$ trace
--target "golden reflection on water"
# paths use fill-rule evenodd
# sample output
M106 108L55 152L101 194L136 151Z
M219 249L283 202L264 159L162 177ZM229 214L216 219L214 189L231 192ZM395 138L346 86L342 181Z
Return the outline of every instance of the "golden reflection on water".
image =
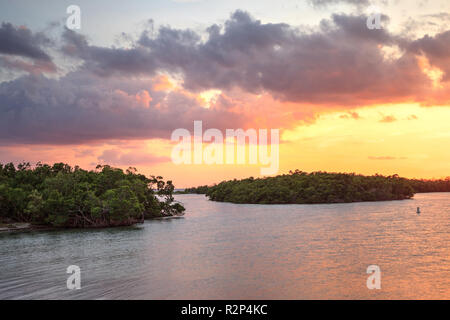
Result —
M199 195L181 195L176 197L187 206L187 213L183 219L148 221L141 227L98 230L45 232L30 234L0 235L0 299L7 299L196 299L450 299L450 193L417 194L414 200L401 201L323 205L240 205L211 202ZM65 269L72 264L80 265L82 272L82 290L67 291ZM366 270L369 265L378 265L381 269L381 290L369 290L366 286ZM416 207L421 207L422 214L416 215Z

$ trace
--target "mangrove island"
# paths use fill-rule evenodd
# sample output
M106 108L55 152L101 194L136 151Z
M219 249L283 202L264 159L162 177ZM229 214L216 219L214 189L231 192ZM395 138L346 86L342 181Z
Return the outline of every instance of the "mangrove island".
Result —
M0 164L0 225L6 226L10 224L19 222L42 226L74 228L127 226L142 222L146 219L182 215L186 209L180 204L176 202L173 197L174 186L171 181L164 182L161 176L153 176L149 178L142 174L138 174L136 168L130 168L125 171L106 165L98 165L95 170L88 171L62 163L57 163L52 166L40 163L33 167L28 163L21 163L16 168L12 162L5 165Z
M440 180L419 180L402 178L397 175L387 176L380 175L368 176L344 173L313 172L309 173L296 170L283 175L279 175L274 177L256 178L251 177L246 179L224 181L214 186L203 186L185 189L184 193L205 194L209 199L214 201L247 204L309 204L332 203L343 203L373 201L404 200L412 198L416 192L450 192L450 179Z

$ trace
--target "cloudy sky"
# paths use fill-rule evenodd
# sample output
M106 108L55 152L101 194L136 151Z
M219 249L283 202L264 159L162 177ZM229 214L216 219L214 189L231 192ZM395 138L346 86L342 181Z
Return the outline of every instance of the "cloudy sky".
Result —
M40 161L50 163L62 161L88 169L105 163L124 168L131 166L146 174L157 174L173 180L178 188L216 182L226 179L260 175L260 165L174 165L170 157L174 144L169 140L174 129L183 128L193 131L193 120L202 120L205 128L230 129L280 129L280 174L291 170L397 174L408 177L438 178L450 175L450 2L446 0L277 0L223 0L33 1L0 0L0 162ZM71 3L81 7L81 30L70 30L65 27L67 16L66 9ZM368 30L366 20L376 7L381 13L382 29Z

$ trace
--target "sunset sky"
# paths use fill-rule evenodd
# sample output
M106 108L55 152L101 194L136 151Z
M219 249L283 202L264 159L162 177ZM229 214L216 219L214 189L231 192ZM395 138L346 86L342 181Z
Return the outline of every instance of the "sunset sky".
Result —
M280 129L280 174L293 170L396 174L412 178L442 178L450 175L450 1L446 0L277 0L200 0L44 1L0 0L0 162L65 162L91 170L98 164L108 164L123 168L136 167L140 173L159 175L174 181L176 187L187 187L259 175L261 165L174 165L170 153L176 144L170 140L174 129L183 128L193 132L193 120L202 120L205 128L230 129ZM73 3L81 7L81 30L70 30L65 27L67 7ZM368 30L366 23L372 5L377 6L382 14L382 29Z

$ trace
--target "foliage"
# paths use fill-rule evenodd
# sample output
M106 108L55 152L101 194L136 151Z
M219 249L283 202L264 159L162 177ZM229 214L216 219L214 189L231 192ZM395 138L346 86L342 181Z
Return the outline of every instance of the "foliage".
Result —
M381 175L367 176L352 174L318 172L308 173L297 170L288 174L271 177L255 179L251 177L246 179L225 181L208 188L206 194L211 200L225 202L259 204L307 204L330 203L342 203L368 201L399 200L412 198L415 192L409 180L395 175L386 177Z
M420 180L416 179L410 180L410 182L414 190L418 193L439 192L450 192L450 177L445 178L447 179L433 180Z
M62 227L98 227L124 225L130 225L148 218L178 215L182 215L185 209L181 204L175 202L172 195L174 187L171 181L164 182L162 177L147 177L137 173L135 168L130 168L126 171L108 166L99 166L93 171L88 171L62 163L57 163L52 166L45 164L38 163L33 169L29 163L20 164L16 167L10 163L5 165L0 164L0 219L4 220L36 223Z
M189 188L187 188L183 191L178 191L175 193L182 194L206 194L206 191L207 193L209 187L206 185L202 186Z

